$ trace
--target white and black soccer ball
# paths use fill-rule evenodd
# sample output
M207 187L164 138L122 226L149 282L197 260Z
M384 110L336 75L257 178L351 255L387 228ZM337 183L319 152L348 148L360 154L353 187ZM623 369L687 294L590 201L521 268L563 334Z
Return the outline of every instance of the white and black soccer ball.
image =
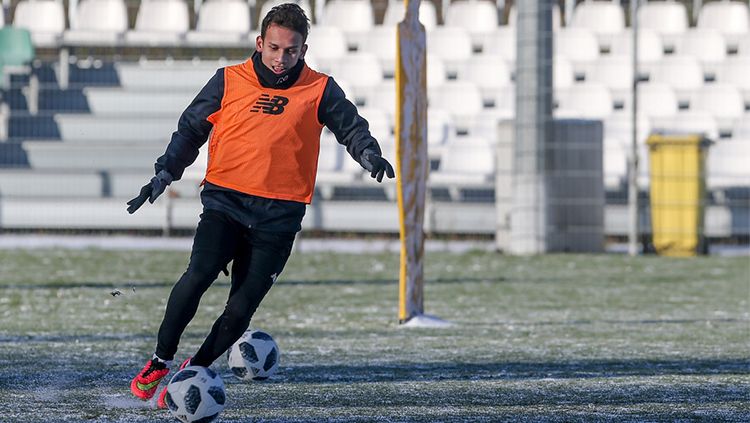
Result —
M227 353L228 364L233 374L241 380L265 380L275 373L278 367L279 363L280 354L278 346L272 337L266 332L259 330L247 330L240 338L229 350Z
M167 392L165 399L168 408L172 415L179 420L186 423L206 423L215 420L225 407L226 400L224 384L220 376L209 368L198 366L189 366L174 374L167 386Z

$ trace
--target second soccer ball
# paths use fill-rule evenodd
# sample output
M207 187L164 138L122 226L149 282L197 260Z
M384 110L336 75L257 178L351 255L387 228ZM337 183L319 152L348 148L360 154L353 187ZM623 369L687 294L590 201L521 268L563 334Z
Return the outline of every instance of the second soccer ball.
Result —
M263 331L255 329L250 329L243 334L237 342L231 347L227 353L228 364L233 374L241 380L264 380L274 374L278 367L280 354L277 344L269 334Z

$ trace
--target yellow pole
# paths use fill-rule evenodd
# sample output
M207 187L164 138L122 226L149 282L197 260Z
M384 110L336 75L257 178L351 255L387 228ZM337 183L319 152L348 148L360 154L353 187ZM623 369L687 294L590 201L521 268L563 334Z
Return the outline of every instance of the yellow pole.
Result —
M395 77L397 90L396 119L396 150L397 194L399 213L400 243L399 295L399 320L402 324L415 316L424 314L423 295L424 215L428 166L427 145L426 39L424 26L420 23L418 14L420 0L405 0L406 15L403 21L397 25L397 56Z

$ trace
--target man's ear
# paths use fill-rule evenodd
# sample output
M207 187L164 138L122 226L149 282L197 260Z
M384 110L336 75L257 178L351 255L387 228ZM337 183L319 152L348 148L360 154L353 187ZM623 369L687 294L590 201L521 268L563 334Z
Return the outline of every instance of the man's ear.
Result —
M256 39L256 51L261 52L262 52L263 42L263 40L259 34Z
M303 44L303 47L302 45L301 50L300 59L304 59L304 57L308 48L308 46L307 44Z

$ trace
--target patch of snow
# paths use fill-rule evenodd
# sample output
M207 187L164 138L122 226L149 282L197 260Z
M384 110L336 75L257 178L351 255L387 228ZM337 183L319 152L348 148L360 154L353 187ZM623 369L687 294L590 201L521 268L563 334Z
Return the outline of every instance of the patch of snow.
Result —
M435 316L427 315L418 315L413 317L399 327L410 328L445 328L450 327L454 325L453 323L441 319Z

